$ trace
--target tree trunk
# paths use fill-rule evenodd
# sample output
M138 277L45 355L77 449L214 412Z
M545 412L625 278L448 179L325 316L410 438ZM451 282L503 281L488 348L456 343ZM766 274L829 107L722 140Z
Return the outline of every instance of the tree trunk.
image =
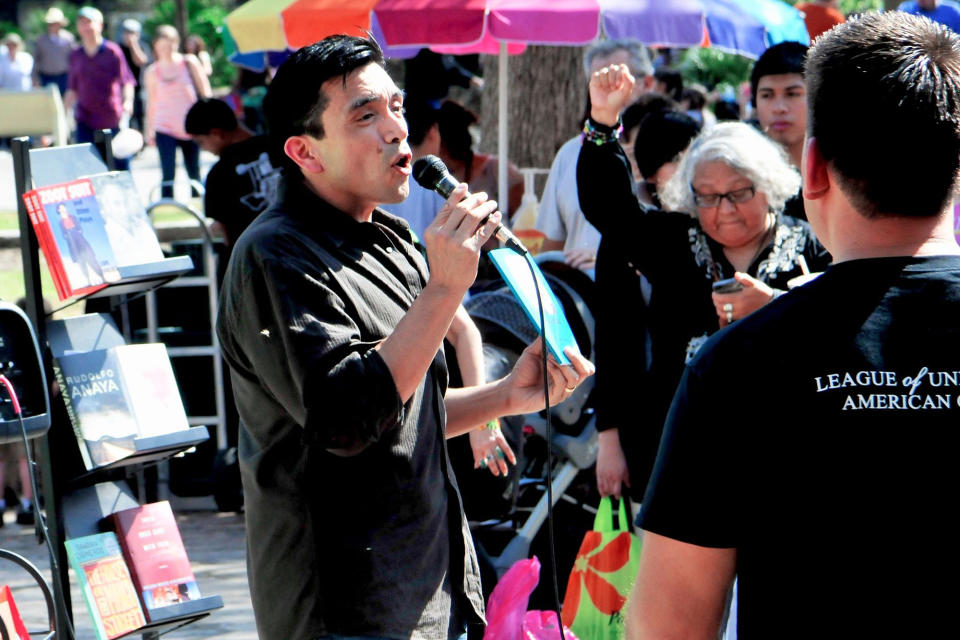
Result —
M181 51L184 42L189 34L188 29L188 14L186 4L186 0L175 0L175 5L176 9L175 18L176 22L175 26L181 37Z
M586 99L586 83L582 67L583 49L579 47L531 46L521 55L509 57L509 99L508 106L509 130L509 160L519 167L549 168L557 150L564 142L578 133ZM497 154L499 81L497 56L484 56L483 65L484 88L482 102L480 151Z

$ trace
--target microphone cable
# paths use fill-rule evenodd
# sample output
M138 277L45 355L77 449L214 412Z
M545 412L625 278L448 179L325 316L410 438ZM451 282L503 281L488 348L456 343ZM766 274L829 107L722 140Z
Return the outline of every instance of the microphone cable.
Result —
M30 483L33 495L32 506L37 528L48 549L52 576L61 594L70 592L64 590L56 554L50 539L49 533L45 518L41 512L39 505L40 494L36 477L36 464L30 452L29 440L27 434L18 397L12 384L5 375L0 374L0 383L6 390L19 424L28 465ZM72 639L77 638L67 611L59 611L66 626L67 636ZM63 599L54 597L54 607L58 609ZM56 620L56 611L54 617Z
M543 388L546 416L546 470L545 474L548 500L547 514L548 545L551 558L551 576L554 611L557 616L556 620L561 640L566 640L560 611L559 590L557 572L557 559L554 535L552 473L553 464L552 459L552 429L551 408L549 396L549 383L547 355L548 349L547 345L545 320L539 280L536 275L531 256L526 253L525 258L532 277L537 298L541 338L541 364L543 380Z
M541 363L543 378L543 388L546 417L546 475L548 503L547 508L547 521L549 548L551 557L553 602L561 640L566 640L560 615L560 608L553 521L552 454L552 428L547 357L547 346L544 313L539 281L530 254L524 245L502 223L497 226L494 235L508 248L524 257L532 277L537 299L540 324L541 342ZM435 191L446 199L460 183L450 174L442 159L432 155L428 155L414 162L412 173L417 183L426 189Z

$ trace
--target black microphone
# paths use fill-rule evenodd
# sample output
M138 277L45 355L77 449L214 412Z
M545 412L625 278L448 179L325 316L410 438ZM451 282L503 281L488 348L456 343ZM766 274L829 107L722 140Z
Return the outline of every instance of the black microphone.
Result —
M443 198L448 198L459 183L450 173L441 159L432 155L428 155L414 162L412 173L415 179L424 188L438 192ZM520 240L500 222L494 231L494 235L503 242L505 246L523 255L529 252Z

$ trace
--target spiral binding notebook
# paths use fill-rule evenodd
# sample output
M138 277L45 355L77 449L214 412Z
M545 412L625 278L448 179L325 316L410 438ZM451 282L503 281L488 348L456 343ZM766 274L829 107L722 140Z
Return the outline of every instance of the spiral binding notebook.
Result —
M528 317L545 340L549 351L559 364L570 364L570 360L564 353L564 349L569 346L579 353L579 349L572 331L565 317L562 305L553 292L537 264L528 256L523 256L508 248L501 248L490 251L488 255L506 282ZM538 282L543 306L544 322L547 331L541 330L538 302L531 270L528 264L532 266Z

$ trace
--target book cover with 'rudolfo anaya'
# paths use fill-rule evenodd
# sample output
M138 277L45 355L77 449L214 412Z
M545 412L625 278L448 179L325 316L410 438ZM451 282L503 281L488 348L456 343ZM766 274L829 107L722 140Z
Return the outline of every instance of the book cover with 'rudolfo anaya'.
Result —
M165 345L158 343L116 346L108 349L63 354L54 360L54 369L81 452L86 469L90 470L110 464L136 453L135 440L190 429Z

